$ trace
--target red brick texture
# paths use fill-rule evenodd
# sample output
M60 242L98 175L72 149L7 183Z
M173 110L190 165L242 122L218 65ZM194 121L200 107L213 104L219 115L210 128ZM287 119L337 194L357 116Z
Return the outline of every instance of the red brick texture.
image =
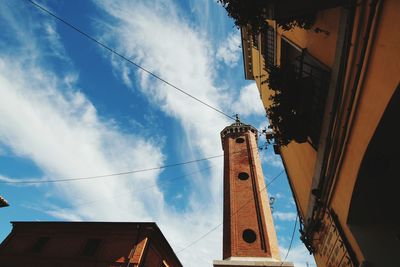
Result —
M279 252L265 185L264 179L258 154L257 142L256 140L257 132L253 127L240 128L235 125L232 131L229 126L221 133L224 152L224 218L223 241L223 260L232 257L271 257L279 259ZM246 229L248 235L244 234Z
M49 266L107 267L128 266L162 266L181 267L182 265L155 223L123 223L89 222L14 222L12 231L0 246L0 266L12 266L16 267L35 266L45 267ZM97 244L88 250L89 240L98 240ZM47 240L39 247L37 241L41 239Z

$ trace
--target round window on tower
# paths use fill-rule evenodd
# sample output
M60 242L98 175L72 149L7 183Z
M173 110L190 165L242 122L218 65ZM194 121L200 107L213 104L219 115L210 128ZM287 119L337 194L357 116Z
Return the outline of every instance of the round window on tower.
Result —
M236 143L244 143L245 139L241 137L237 137L239 138L236 138L235 142L236 140Z
M245 172L241 172L238 174L238 178L241 180L247 180L249 178L249 174Z
M243 231L242 237L244 241L248 243L252 243L256 241L257 237L255 232L254 231L250 229L247 229Z

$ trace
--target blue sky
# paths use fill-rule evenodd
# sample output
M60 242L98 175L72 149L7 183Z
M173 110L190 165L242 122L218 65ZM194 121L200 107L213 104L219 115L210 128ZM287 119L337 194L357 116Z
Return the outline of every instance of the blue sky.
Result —
M100 175L153 167L223 154L218 133L232 121L144 73L40 11L27 1L2 0L0 6L0 138L0 193L12 206L0 210L0 239L4 239L11 229L9 222L16 220L156 221L176 252L180 250L222 222L222 158L148 172L92 180L38 185L12 185L4 182L25 179L58 179ZM244 80L239 33L222 8L214 1L201 0L183 1L162 0L152 1L57 1L38 2L54 12L139 64L184 90L231 115L239 113L243 121L260 129L266 125L263 108L254 82ZM268 189L270 195L275 197L274 216L283 258L289 243L295 216L294 205L285 175L281 175ZM186 266L211 266L213 259L221 259L222 243L222 226L177 255ZM266 180L270 180L282 170L282 165L271 149L260 151ZM301 266L314 263L297 237L288 258Z

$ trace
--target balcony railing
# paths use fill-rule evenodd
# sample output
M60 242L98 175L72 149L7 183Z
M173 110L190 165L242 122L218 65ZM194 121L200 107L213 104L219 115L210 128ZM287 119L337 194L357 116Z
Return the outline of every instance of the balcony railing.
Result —
M304 49L300 56L296 57L293 63L294 69L299 79L308 79L310 82L310 90L309 99L307 100L309 116L307 116L308 133L311 140L312 145L317 148L322 125L322 120L324 112L326 99L330 80L330 69L313 57Z
M271 67L275 65L275 60L276 48L275 50L276 44L276 40L275 36L276 34L274 28L270 26L267 26L261 33L261 52L264 58L264 69L268 71Z

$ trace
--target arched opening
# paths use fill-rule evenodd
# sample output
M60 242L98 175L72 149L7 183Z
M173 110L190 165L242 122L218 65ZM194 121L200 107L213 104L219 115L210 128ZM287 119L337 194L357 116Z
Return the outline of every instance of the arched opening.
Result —
M365 266L373 267L378 266L398 266L399 262L396 256L400 250L400 203L399 170L397 169L400 164L400 89L397 88L389 104L386 109L374 135L369 144L363 159L354 189L350 206L347 223L358 243L366 261Z

